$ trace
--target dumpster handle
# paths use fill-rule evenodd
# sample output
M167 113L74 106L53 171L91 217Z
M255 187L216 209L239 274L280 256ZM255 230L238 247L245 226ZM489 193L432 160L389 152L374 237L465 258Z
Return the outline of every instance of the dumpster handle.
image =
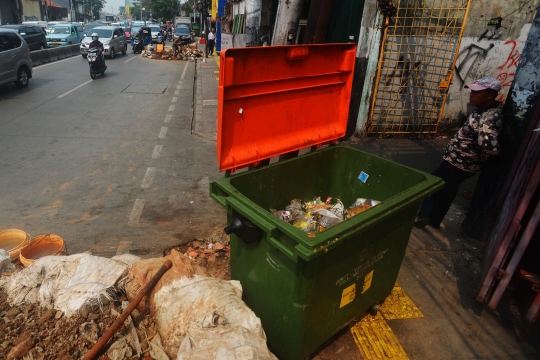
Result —
M223 187L216 183L211 183L210 186L210 196L220 205L224 208L226 209L227 208L227 204L225 198L225 197L229 196L228 192L223 189ZM222 197L217 193L223 193L227 194Z
M268 239L269 243L270 243L291 260L296 263L298 260L298 255L296 254L290 249L285 246L279 241L273 237L269 236Z
M220 197L216 195L211 193L210 196L220 205L225 208L227 207L227 204L225 200Z
M269 224L263 219L253 210L241 205L239 201L233 197L227 199L228 204L232 206L237 211L248 218L253 222L255 226L259 227L263 232L267 234L266 239L271 244L291 260L294 262L298 262L298 255L291 249L287 247L274 237L272 236L277 230L274 225Z

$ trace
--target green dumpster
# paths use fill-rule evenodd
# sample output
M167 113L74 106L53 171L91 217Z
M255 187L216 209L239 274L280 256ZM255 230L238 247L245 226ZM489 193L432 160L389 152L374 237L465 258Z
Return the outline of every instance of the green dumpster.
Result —
M327 44L323 45L229 49L221 52L220 80L218 94L218 160L222 170L235 170L293 150L325 144L330 145L301 156L222 178L210 183L211 196L227 210L228 230L231 234L231 278L242 282L244 302L260 317L268 339L269 348L282 359L305 359L327 340L389 294L395 283L405 252L417 209L422 199L442 187L444 183L439 178L343 145L334 145L336 139L344 135L346 125L355 54L354 44ZM306 233L274 216L269 209L283 209L292 199L310 200L315 196L339 198L347 207L360 197L382 201L378 205L311 237Z

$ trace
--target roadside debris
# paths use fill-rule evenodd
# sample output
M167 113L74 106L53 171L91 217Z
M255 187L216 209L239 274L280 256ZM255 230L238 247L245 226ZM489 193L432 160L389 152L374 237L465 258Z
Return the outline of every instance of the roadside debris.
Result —
M17 262L16 269L7 276L0 277L0 359L79 359L85 356L151 278L167 258L174 263L156 285L151 295L133 311L100 353L102 359L154 359L158 360L181 359L275 359L266 346L266 337L259 320L241 299L242 291L239 281L229 281L229 238L220 230L208 239L195 240L169 250L164 258L141 259L133 255L126 254L107 259L85 253L68 256L49 256L40 259L26 268ZM4 258L10 256L3 251Z
M358 198L349 208L345 209L343 204L340 199L336 199L328 196L324 202L320 197L316 197L311 201L307 202L297 199L291 200L290 204L286 206L285 210L281 210L269 209L275 216L306 232L310 235L316 232L321 232L374 206L381 202L370 199Z
M157 54L156 48L152 45L148 45L141 53L141 57L147 57L152 59L171 60L194 60L204 56L204 52L197 48L197 43L181 46L176 56L175 53L171 46L164 46L163 51Z

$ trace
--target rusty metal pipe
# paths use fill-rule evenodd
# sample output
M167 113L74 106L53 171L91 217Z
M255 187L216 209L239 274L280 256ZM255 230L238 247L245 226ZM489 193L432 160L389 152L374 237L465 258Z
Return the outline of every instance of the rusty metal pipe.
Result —
M137 306L145 295L151 292L166 271L172 267L172 263L168 258L158 271L139 293L136 297L127 307L113 324L106 331L84 357L83 360L90 360L95 358L110 339L121 326L130 314Z

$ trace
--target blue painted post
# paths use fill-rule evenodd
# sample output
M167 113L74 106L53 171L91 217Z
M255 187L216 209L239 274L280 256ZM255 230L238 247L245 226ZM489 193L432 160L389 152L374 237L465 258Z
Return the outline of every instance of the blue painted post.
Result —
M219 20L217 21L216 22L216 41L215 46L216 52L219 56L221 49L221 25ZM227 0L218 0L218 2L217 19L221 19L224 15L224 8L226 1Z

